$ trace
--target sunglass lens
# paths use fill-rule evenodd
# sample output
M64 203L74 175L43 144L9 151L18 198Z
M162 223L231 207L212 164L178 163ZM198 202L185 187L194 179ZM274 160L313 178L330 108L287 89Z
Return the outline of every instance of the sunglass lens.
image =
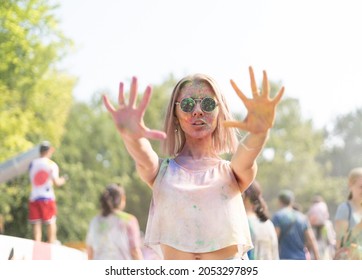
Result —
M180 106L182 110L182 111L187 112L192 112L195 106L195 101L191 98L183 98L185 99L181 100Z
M209 97L207 97L202 100L201 107L204 112L210 112L214 110L216 106L216 103L214 99Z

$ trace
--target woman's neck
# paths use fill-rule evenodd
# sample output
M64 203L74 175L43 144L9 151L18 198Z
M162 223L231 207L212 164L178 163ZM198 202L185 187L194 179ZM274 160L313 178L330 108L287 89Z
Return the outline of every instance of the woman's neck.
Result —
M193 160L198 160L208 158L219 158L218 154L217 154L212 145L209 145L205 143L199 142L201 143L186 143L181 151L178 155L178 157L185 157L189 158Z
M217 153L215 150L213 143L212 136L201 138L191 138L190 136L186 135L185 134L186 140L185 144L180 154L180 155L187 156L189 156L195 159L199 159L207 157L217 157Z

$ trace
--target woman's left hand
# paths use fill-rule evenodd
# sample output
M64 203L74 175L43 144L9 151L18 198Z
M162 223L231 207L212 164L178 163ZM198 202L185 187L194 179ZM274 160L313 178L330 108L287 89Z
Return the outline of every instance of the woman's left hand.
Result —
M232 86L244 104L247 109L247 114L246 118L242 121L224 121L223 125L227 127L235 127L256 134L263 133L267 133L269 129L273 126L275 118L276 107L280 101L283 95L284 91L284 87L281 88L277 94L272 100L270 97L270 88L268 79L266 71L263 71L263 77L262 90L260 94L255 80L254 73L252 67L249 67L251 86L253 96L254 97L250 99L246 97L238 87L233 80L230 81Z

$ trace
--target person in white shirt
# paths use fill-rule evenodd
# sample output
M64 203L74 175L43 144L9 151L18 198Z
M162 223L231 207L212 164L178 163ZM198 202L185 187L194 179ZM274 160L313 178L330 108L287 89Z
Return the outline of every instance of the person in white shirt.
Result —
M247 215L254 248L248 252L249 259L254 260L278 260L279 256L278 239L274 225L270 219L267 205L262 195L262 191L259 183L255 180L243 194L244 203Z
M93 218L90 224L86 239L88 259L101 260L125 260L142 259L140 230L138 221L135 216L124 211L126 204L126 196L124 188L117 184L111 184L105 188L100 198L101 213Z
M62 186L66 181L65 177L59 177L59 167L51 158L55 150L53 146L47 141L41 143L39 151L40 153L40 157L32 161L29 167L29 174L31 185L31 191L29 201L29 214L28 221L32 224L33 232L33 237L35 241L42 241L42 224L45 224L47 228L47 241L50 243L55 243L57 239L57 233L56 220L57 208L55 195L53 186Z

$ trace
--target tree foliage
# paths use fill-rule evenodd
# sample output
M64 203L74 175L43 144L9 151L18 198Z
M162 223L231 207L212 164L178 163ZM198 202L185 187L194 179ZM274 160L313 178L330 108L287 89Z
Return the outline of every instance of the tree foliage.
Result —
M2 0L0 10L0 76L6 87L12 90L16 89L23 93L24 103L19 104L26 108L29 91L35 87L34 81L42 79L43 75L62 58L65 53L70 42L63 34L58 27L58 21L53 12L57 7L54 1L42 0Z
M0 155L0 161L27 149L45 139L52 141L56 145L60 145L64 125L72 99L72 90L75 80L57 70L56 65L71 45L71 41L66 38L58 28L57 20L53 13L57 6L48 1L40 0L3 0L0 9L0 89L2 93L0 100L0 115L2 122L0 129L1 140Z
M43 140L50 140L56 147L60 145L64 131L64 125L67 120L68 113L72 103L72 95L75 79L57 69L57 64L68 50L72 42L66 38L58 28L58 21L53 12L58 7L47 0L2 0L0 7L0 118L0 163L12 157L33 147ZM26 175L5 184L0 184L0 212L8 223L7 230L15 235L26 235L26 216L27 198L29 194L29 182Z
M326 136L326 143L324 152L320 157L321 162L327 167L329 175L333 177L345 177L349 172L353 168L362 166L362 112L362 108L358 108L354 111L343 115L338 116L332 126L325 130Z

